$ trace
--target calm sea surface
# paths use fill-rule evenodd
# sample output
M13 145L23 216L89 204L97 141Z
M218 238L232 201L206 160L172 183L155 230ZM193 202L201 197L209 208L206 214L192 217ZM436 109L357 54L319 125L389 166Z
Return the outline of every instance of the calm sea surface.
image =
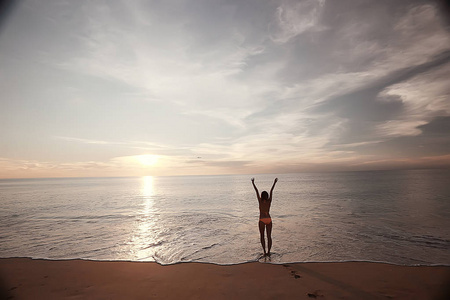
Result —
M0 257L25 257L59 259L78 258L100 260L156 261L163 264L191 261L231 264L259 260L262 253L258 229L258 203L248 175L206 176L115 178L17 179L0 180ZM415 171L391 171L256 175L256 183L260 191L270 189L274 176L280 179L275 189L271 212L273 220L272 263L316 261L345 261L350 260L381 261L399 264L450 264L450 170L419 170Z

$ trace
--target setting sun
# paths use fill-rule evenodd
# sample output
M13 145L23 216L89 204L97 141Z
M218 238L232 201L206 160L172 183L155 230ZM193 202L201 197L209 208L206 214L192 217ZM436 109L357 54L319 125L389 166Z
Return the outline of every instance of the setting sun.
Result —
M156 164L158 160L158 156L156 155L152 155L146 154L148 155L141 155L135 156L136 158L139 162L140 163L145 166L151 166Z

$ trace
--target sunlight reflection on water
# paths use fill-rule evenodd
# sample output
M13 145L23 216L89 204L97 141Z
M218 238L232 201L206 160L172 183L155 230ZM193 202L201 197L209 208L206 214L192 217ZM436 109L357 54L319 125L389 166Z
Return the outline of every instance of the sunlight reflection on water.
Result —
M153 208L154 204L154 178L151 176L142 177L142 183L140 192L142 201L142 211L138 213L139 217L137 221L137 229L133 237L133 244L134 248L133 251L137 260L153 260L154 248L152 247L158 244L156 240L155 232L156 226L156 215Z
M223 176L55 179L33 180L0 180L0 222L1 232L0 257L25 256L40 258L83 258L105 260L132 260L157 261L165 264L183 261L200 261L226 264L255 260L262 251L259 241L257 200L247 175ZM448 173L441 171L406 171L402 172L353 172L334 174L279 174L280 181L275 190L271 213L273 220L273 262L361 260L371 260L410 264L419 263L449 263L450 189L447 183ZM274 175L258 175L257 186L262 190L270 188Z

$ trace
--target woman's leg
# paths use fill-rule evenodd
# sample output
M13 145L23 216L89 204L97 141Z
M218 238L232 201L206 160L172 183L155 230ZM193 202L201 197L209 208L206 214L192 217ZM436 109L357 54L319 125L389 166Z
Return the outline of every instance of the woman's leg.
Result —
M271 253L270 253L272 245L272 240L271 236L272 228L272 222L271 222L266 226L267 228L268 246L268 255L270 256Z
M261 221L259 221L259 225L260 237L261 244L263 248L264 252L264 257L266 254L265 241L264 234L265 228L265 224Z

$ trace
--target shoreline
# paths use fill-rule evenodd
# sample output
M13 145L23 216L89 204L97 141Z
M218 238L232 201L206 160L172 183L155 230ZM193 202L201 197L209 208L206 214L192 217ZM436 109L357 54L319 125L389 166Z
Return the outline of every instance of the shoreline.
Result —
M161 265L155 262L107 261L85 260L79 259L57 260L22 258L0 258L0 296L5 299L48 299L52 298L99 299L177 299L281 299L293 297L297 299L446 299L450 294L450 266L407 266L376 262L335 262L271 263L249 262L230 265L221 265L210 263L184 262L167 265Z
M157 264L161 266L169 266L181 264L197 263L202 264L209 264L219 266L232 266L251 263L258 263L278 265L291 264L317 264L340 263L372 263L390 265L404 267L450 267L450 263L448 264L443 263L417 264L404 264L385 261L357 260L316 261L304 261L282 262L262 261L263 257L253 260L246 261L235 263L220 263L200 261L180 261L172 263L167 263L167 264L156 261L134 260L121 260L101 259L79 258L45 258L39 257L17 256L12 257L0 257L0 260L7 259L24 259L48 261L81 261L104 262L119 262L142 263L153 263Z

